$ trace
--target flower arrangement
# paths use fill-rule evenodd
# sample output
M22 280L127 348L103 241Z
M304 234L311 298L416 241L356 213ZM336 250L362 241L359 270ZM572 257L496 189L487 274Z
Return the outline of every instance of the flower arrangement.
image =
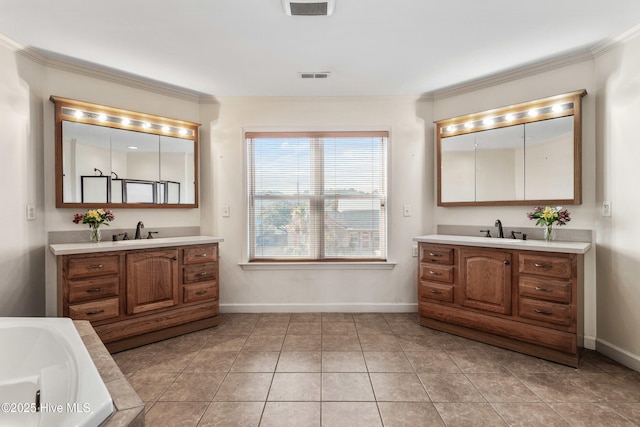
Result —
M99 242L101 238L99 227L103 224L108 226L110 221L113 221L115 217L112 211L108 209L96 209L92 210L89 210L84 214L75 213L73 221L76 225L80 223L88 224L91 230L90 238L92 242Z
M552 207L554 206L547 206L545 207L536 207L533 212L527 213L528 219L537 219L536 224L545 227L544 232L545 240L549 241L553 240L553 226L556 222L561 227L571 220L570 215L567 209L564 209L560 206Z

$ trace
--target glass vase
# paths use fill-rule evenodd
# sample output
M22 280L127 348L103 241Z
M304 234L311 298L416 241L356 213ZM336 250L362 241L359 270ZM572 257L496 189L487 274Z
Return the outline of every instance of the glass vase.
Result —
M90 228L90 240L92 243L96 243L100 242L101 238L101 231L99 225L91 225Z
M549 224L544 227L544 240L548 242L555 240L555 231L553 228L553 224Z

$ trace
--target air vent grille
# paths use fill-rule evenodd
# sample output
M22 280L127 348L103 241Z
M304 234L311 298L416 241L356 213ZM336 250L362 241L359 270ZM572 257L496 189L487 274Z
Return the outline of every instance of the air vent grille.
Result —
M325 72L300 72L298 76L302 79L325 79L331 76L332 73L327 71L323 71Z
M332 15L335 7L335 0L326 0L322 1L314 0L282 0L283 7L287 15L294 16L327 16Z

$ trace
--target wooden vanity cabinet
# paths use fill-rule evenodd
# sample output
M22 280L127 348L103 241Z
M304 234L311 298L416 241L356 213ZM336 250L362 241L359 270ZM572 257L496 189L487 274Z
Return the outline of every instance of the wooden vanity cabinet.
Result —
M577 367L583 344L582 309L582 255L578 254L527 251L515 249L502 249L467 246L432 244L421 242L419 246L420 260L418 284L418 304L421 325L565 364ZM452 270L450 275L439 274L438 267L445 265Z
M208 244L133 250L125 250L86 254L58 255L58 314L76 320L89 320L108 349L113 352L119 351L201 329L218 325L221 320L218 303L218 244Z

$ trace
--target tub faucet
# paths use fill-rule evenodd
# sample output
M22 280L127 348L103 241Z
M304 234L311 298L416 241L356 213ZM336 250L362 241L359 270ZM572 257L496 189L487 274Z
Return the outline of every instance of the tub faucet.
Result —
M495 222L494 226L497 227L498 227L498 237L500 238L504 238L504 234L502 224L500 220L498 218Z
M135 235L134 240L142 239L141 234L141 229L145 228L144 227L144 225L142 221L140 221L137 223Z

